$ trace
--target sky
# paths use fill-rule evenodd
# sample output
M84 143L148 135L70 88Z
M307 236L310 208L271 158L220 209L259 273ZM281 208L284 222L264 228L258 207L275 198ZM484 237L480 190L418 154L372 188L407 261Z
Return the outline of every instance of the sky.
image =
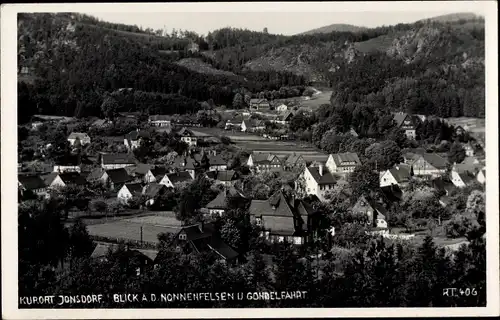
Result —
M269 33L291 35L332 24L350 24L358 26L371 27L386 25L394 25L400 23L408 23L453 12L454 11L442 11L413 12L407 11L377 12L363 11L351 12L109 12L79 11L83 13L88 14L109 22L137 25L145 28L161 29L165 28L170 32L173 28L187 30L206 35L208 32L225 27L244 28L257 31L261 31L266 27Z

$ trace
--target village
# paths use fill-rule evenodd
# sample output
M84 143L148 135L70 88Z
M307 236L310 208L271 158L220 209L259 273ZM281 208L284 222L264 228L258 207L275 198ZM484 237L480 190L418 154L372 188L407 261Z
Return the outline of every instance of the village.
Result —
M158 235L164 233L173 237L178 248L187 246L196 252L214 251L222 261L237 263L240 253L223 241L214 228L212 220L225 215L235 201L246 205L245 210L250 220L260 231L260 236L268 243L290 243L298 246L317 241L321 236L331 243L343 227L321 226L317 203L329 203L332 193L349 183L354 172L363 165L358 154L353 151L329 154L310 146L305 146L294 139L290 124L297 111L282 103L272 105L265 99L251 99L248 109L222 113L223 117L214 110L204 113L203 117L218 115L219 122L208 126L195 116L150 115L146 117L132 114L122 114L112 121L108 119L87 120L87 125L81 125L81 121L71 118L39 115L34 117L27 130L34 135L45 126L74 128L83 127L89 131L68 131L65 148L72 150L57 162L48 162L43 166L20 162L18 181L20 202L49 198L54 196L77 197L86 191L87 199L82 205L75 200L68 206L66 219L69 224L73 218L83 218L87 224L87 229L96 245L91 258L102 259L120 243L126 243L129 249L140 255L146 263L154 264L157 254ZM402 153L402 161L387 169L376 172L381 193L376 195L368 190L351 202L349 212L366 217L367 233L393 239L409 240L418 236L417 227L410 230L389 224L388 211L405 197L406 193L414 195L415 184L422 185L436 195L442 208L449 206L451 195L464 188L483 189L486 177L484 155L477 143L463 143L465 158L459 163L450 163L444 153L428 152L422 148L409 148ZM191 214L194 219L179 219L179 207L172 194L186 189L191 184L200 183L200 178L209 183L214 196L201 207L192 203ZM423 120L422 116L394 113L394 124L410 139L416 139L416 128ZM99 133L121 121L129 122L130 132L104 141ZM141 149L155 150L165 148L159 136L167 137L164 141L178 150L161 156L145 158ZM42 160L54 146L41 142L36 152ZM255 183L255 176L272 176L274 186ZM442 238L444 246L457 247L466 240ZM465 127L455 127L457 137L466 133ZM348 132L355 138L359 135L352 129ZM245 141L250 143L251 149L245 147ZM97 140L101 149L96 149Z

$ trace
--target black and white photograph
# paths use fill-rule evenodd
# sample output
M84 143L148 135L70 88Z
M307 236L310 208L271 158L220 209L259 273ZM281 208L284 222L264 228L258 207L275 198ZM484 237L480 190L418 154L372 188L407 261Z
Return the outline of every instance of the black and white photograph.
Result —
M1 18L2 44L2 285L5 319L77 318L254 317L361 315L395 316L418 315L499 315L499 279L497 3L493 1L431 2L380 2L328 2L59 4L3 5Z

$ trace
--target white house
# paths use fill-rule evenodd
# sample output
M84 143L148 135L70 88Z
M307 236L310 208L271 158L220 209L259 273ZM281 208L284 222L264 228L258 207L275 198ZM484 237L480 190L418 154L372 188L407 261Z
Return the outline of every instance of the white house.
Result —
M420 154L414 154L412 161L406 162L413 167L414 175L417 176L427 176L436 177L441 175L446 172L448 164L447 160L439 155L435 153L424 153Z
M196 146L197 144L198 139L196 135L190 130L186 128L182 128L178 133L182 142L184 142L190 146Z
M454 170L452 170L451 175L451 180L454 185L459 188L463 188L472 184L477 180L473 173L466 171L462 172L458 172Z
M147 131L137 129L137 130L132 131L126 135L125 134L124 143L128 150L132 150L135 149L140 146L140 145L144 139L149 139L151 134Z
M485 184L486 180L486 170L487 169L483 168L478 172L476 177L478 182L482 184Z
M280 112L284 112L288 111L288 106L284 104L281 104L276 107L276 111Z
M394 185L397 185L401 187L406 185L411 179L411 168L409 165L399 164L388 170L381 172L379 177L380 183L380 187L386 187Z
M150 126L161 127L171 127L171 121L169 116L167 115L152 115L148 117L148 122Z
M254 132L258 131L263 130L265 129L265 125L264 121L260 120L255 120L249 119L247 120L243 120L241 124L241 131L244 132Z
M131 198L135 196L139 196L142 195L143 188L141 184L139 183L127 183L122 186L118 192L117 197L119 203L126 205Z
M77 165L54 165L53 170L53 172L63 173L66 172L76 172L80 173L81 171L81 167Z
M353 213L366 215L368 218L368 224L372 227L383 229L387 229L387 223L386 219L387 211L381 204L365 196L361 196L356 203L352 209Z
M406 113L401 112L397 112L399 113L394 114L394 121L396 122L396 126L405 132L406 135L408 139L415 139L416 137L416 128L420 119L418 116L413 116Z
M333 154L329 155L328 159L326 163L326 166L331 173L338 174L342 174L349 173L353 172L355 168L361 164L358 155L355 153L348 152L344 153Z
M282 163L280 159L275 155L271 153L265 153L253 152L249 157L247 161L247 166L250 168L255 169L259 171L261 170L265 170L282 169Z
M136 160L133 155L126 153L115 153L113 154L102 154L101 157L101 167L106 170L111 169L125 168L126 167L133 166L136 164Z
M72 147L76 142L78 140L79 140L81 145L86 145L91 143L91 140L87 133L73 132L68 136L67 140L69 141L69 142Z
M182 172L177 172L166 174L159 183L169 188L174 188L180 183L187 181L191 181L195 178L193 178L191 173L187 171L180 171Z
M319 165L318 167L306 167L302 175L304 180L305 186L304 185L305 190L303 190L306 194L311 195L317 196L319 200L324 201L326 200L325 196L329 190L331 190L335 187L336 180L331 173L327 171L323 165Z

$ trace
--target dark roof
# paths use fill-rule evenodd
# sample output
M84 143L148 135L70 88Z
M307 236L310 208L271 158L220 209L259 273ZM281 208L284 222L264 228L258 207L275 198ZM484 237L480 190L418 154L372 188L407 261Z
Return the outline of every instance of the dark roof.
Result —
M163 178L163 176L167 174L167 168L162 166L155 166L151 171L153 175L154 175L157 180Z
M461 172L463 173L459 173L459 175L462 181L467 185L473 183L476 179L474 175L472 173L468 172Z
M199 162L194 159L194 158L187 156L179 156L175 158L173 166L178 169L187 170L194 170L199 167Z
M227 196L225 191L221 191L216 197L216 198L209 202L205 207L208 209L225 209L227 208L227 204L226 199L227 201Z
M161 184L155 183L149 183L144 190L143 194L147 196L148 198L152 198L156 197L163 188L166 188L166 186Z
M150 121L170 121L171 117L172 116L166 115L150 115L149 118Z
M478 164L469 164L462 163L458 164L455 164L452 169L452 170L458 172L456 173L460 173L469 172L474 174L478 173L483 166L484 165Z
M464 160L460 163L467 165L473 165L471 166L478 165L480 163L478 159L477 158L473 156L471 156L464 158Z
M236 172L233 170L223 170L219 171L212 171L207 173L207 176L210 178L220 181L226 181L224 182L232 181L236 179Z
M150 249L133 249L133 250L138 252L145 256L149 259L153 261L155 261L157 256L158 256L159 251L158 250Z
M18 180L21 185L27 190L32 190L44 188L46 187L46 185L44 181L40 176L36 175L18 175Z
M273 216L263 216L263 223L266 229L271 230L271 233L287 235L293 235L296 231L294 219L293 217Z
M402 198L402 193L403 195L401 188L397 185L393 185L389 186L381 187L381 189L384 195L389 202L396 202L401 200Z
M426 162L427 162L437 169L444 169L446 168L448 163L446 159L434 153L423 153L422 156Z
M221 156L219 155L207 155L208 161L211 166L218 166L227 165L227 161L223 160ZM196 154L192 157L198 162L201 162L201 160L203 156L203 154Z
M84 185L86 182L86 180L80 173L76 172L66 172L58 174L61 179L65 184L74 185Z
M120 184L128 182L132 180L133 180L133 178L129 176L127 171L123 168L118 168L120 169L114 169L106 170L106 172L110 180L115 184Z
M361 163L357 154L355 153L347 152L345 153L341 153L333 154L331 155L337 167L347 166L351 166L354 164L348 164L354 162L355 165L360 165Z
M97 180L101 178L105 171L104 169L100 168L95 168L86 176L87 181L92 181Z
M107 256L108 253L111 249L111 251L115 251L118 247L118 245L117 244L107 243L98 243L92 253L90 257L93 258L99 258Z
M182 171L181 172L177 172L171 173L167 175L169 180L171 181L171 183L175 185L177 183L181 182L188 181L192 180L192 178L188 171Z
M294 115L293 111L289 111L285 113L281 116L278 118L282 121L289 121Z
M227 260L231 260L235 258L239 255L235 250L222 241L219 237L213 237L215 236L211 237L209 245L213 251L214 251L223 257Z
M130 154L126 153L113 153L111 154L102 154L102 163L105 164L135 164L136 160L134 156Z
M94 126L103 126L107 121L108 120L102 119L98 119L91 124Z
M328 171L326 167L324 165L323 170L323 175L320 175L319 171L319 167L307 167L306 170L308 170L319 185L330 184L335 184L336 181L332 174Z
M305 161L301 155L291 155L286 159L286 163L290 165L294 165L298 163L301 159L305 164Z
M274 154L270 153L266 153L254 152L251 154L254 164L269 164L275 157L281 162L280 158Z
M408 116L408 114L404 113L398 113L394 114L394 121L395 121L397 126L400 127L403 122Z
M445 191L449 192L453 190L454 188L454 184L448 181L445 181L441 178L437 178L439 179L435 179L432 181L433 185L434 188L440 191Z
M183 226L179 232L184 232L187 236L187 240L189 241L193 241L198 239L207 238L211 237L214 232L214 227L212 223L204 223L202 228L199 223L198 224L187 226Z
M128 183L124 185L129 191L133 196L138 196L142 195L143 187L140 183Z
M137 164L133 167L129 169L131 173L139 175L144 175L153 168L153 165L141 163Z
M401 164L397 165L396 164L393 168L389 169L389 171L398 183L410 181L409 180L411 177L410 173L411 169L411 167L407 165Z

